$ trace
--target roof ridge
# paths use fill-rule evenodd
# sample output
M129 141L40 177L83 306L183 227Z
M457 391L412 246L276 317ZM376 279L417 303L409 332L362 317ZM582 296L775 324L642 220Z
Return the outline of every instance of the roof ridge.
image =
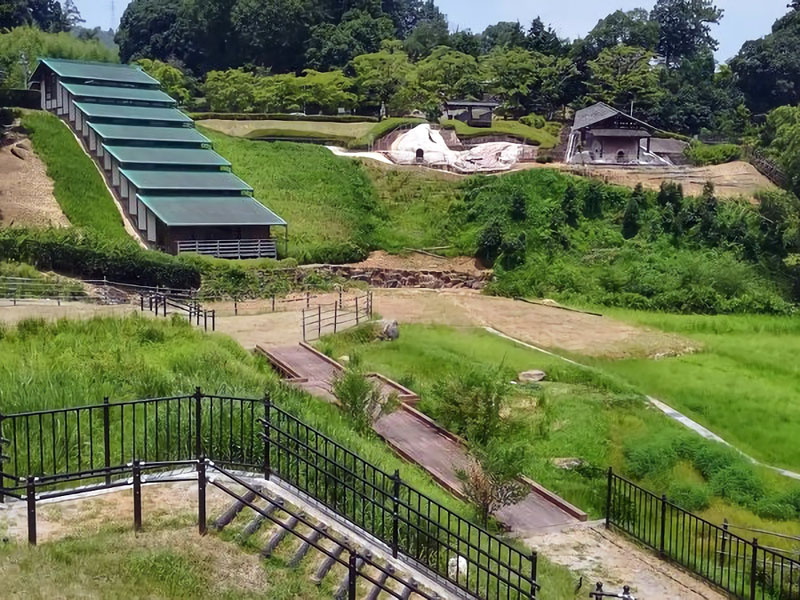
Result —
M100 65L106 66L121 67L133 69L144 72L141 66L128 63L113 62L105 61L93 61L74 59L55 57L38 57L37 60L41 62L50 61L54 61L67 62L75 64Z

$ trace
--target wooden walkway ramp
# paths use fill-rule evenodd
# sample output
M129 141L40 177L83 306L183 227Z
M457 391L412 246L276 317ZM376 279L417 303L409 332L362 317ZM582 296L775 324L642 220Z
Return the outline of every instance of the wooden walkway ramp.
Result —
M401 401L400 407L393 412L381 416L374 424L374 430L403 458L424 468L444 487L458 496L462 496L461 485L456 473L468 465L468 455L463 442L411 406L418 398L413 392L378 374L372 374L373 378L381 385L384 395L395 392ZM532 481L522 478L532 491L520 503L500 509L494 516L516 535L529 535L567 526L586 520L586 514ZM337 402L332 392L333 381L343 369L338 363L305 344L274 348L256 347L284 377L287 382L332 402Z

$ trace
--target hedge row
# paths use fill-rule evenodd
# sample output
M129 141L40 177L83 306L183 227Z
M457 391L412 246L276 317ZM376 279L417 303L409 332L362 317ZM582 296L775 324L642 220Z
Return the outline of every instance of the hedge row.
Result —
M232 120L272 120L295 121L324 122L340 122L345 123L368 122L379 122L376 117L353 115L301 115L281 113L231 113L209 112L195 112L188 115L195 120L211 119Z
M281 141L288 141L305 142L330 145L346 146L353 138L346 136L339 136L332 134L322 134L318 132L292 130L273 128L267 129L259 129L248 132L243 138L254 140Z
M33 109L38 109L41 105L41 99L40 92L36 90L20 89L0 89L0 107L13 107Z
M110 241L95 233L74 229L58 228L35 230L20 228L7 228L0 230L0 259L28 263L42 270L50 270L87 279L100 279L104 277L118 282L150 286L164 286L180 288L199 288L201 281L201 270L199 265L164 253L143 249L132 240Z

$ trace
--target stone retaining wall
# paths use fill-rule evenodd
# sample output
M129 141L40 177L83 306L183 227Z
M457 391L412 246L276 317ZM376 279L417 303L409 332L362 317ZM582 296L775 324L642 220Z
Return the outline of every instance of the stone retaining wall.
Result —
M471 273L455 271L413 270L390 269L374 267L357 267L346 265L313 265L308 268L353 280L367 282L371 287L388 288L415 287L439 289L444 288L458 288L483 289L492 277L492 272L478 273Z

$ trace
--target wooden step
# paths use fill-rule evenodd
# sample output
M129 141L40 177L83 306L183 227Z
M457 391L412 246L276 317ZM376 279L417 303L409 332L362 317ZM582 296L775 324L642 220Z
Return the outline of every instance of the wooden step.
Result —
M222 530L226 526L245 508L246 504L241 500L237 500L213 523L213 528L218 531ZM255 492L249 491L242 497L247 503L252 503L256 496Z
M264 511L266 515L258 513L255 516L246 526L239 535L240 542L244 542L248 538L257 532L268 518L270 516L274 513L276 509L282 507L284 503L282 498L278 497L268 504Z
M411 578L404 586L401 592L401 600L408 600L409 596L417 589L419 584L415 579Z
M282 525L276 526L276 530L261 551L261 555L265 558L269 558L280 543L288 533L296 527L299 521L298 517L292 516L285 522ZM305 516L301 512L300 517Z
M322 524L317 527L322 531L312 530L308 537L309 541L303 541L301 545L289 562L289 567L296 567L304 557L312 546L312 543L317 543L323 532L327 531L327 525Z
M390 574L394 574L395 570L390 564L385 569L385 571L380 571L380 574L377 579L378 583L374 584L367 596L365 600L376 600L382 591Z
M336 558L340 556L345 548L349 544L349 540L346 536L339 545L338 543L331 551L332 556L325 555L325 557L312 578L312 581L319 586L324 578L336 562Z
M334 595L334 600L345 600L348 592L350 572L348 570L340 583ZM356 562L356 571L359 572L363 569L365 562L360 556ZM367 550L363 553L367 558L371 558L371 552Z

